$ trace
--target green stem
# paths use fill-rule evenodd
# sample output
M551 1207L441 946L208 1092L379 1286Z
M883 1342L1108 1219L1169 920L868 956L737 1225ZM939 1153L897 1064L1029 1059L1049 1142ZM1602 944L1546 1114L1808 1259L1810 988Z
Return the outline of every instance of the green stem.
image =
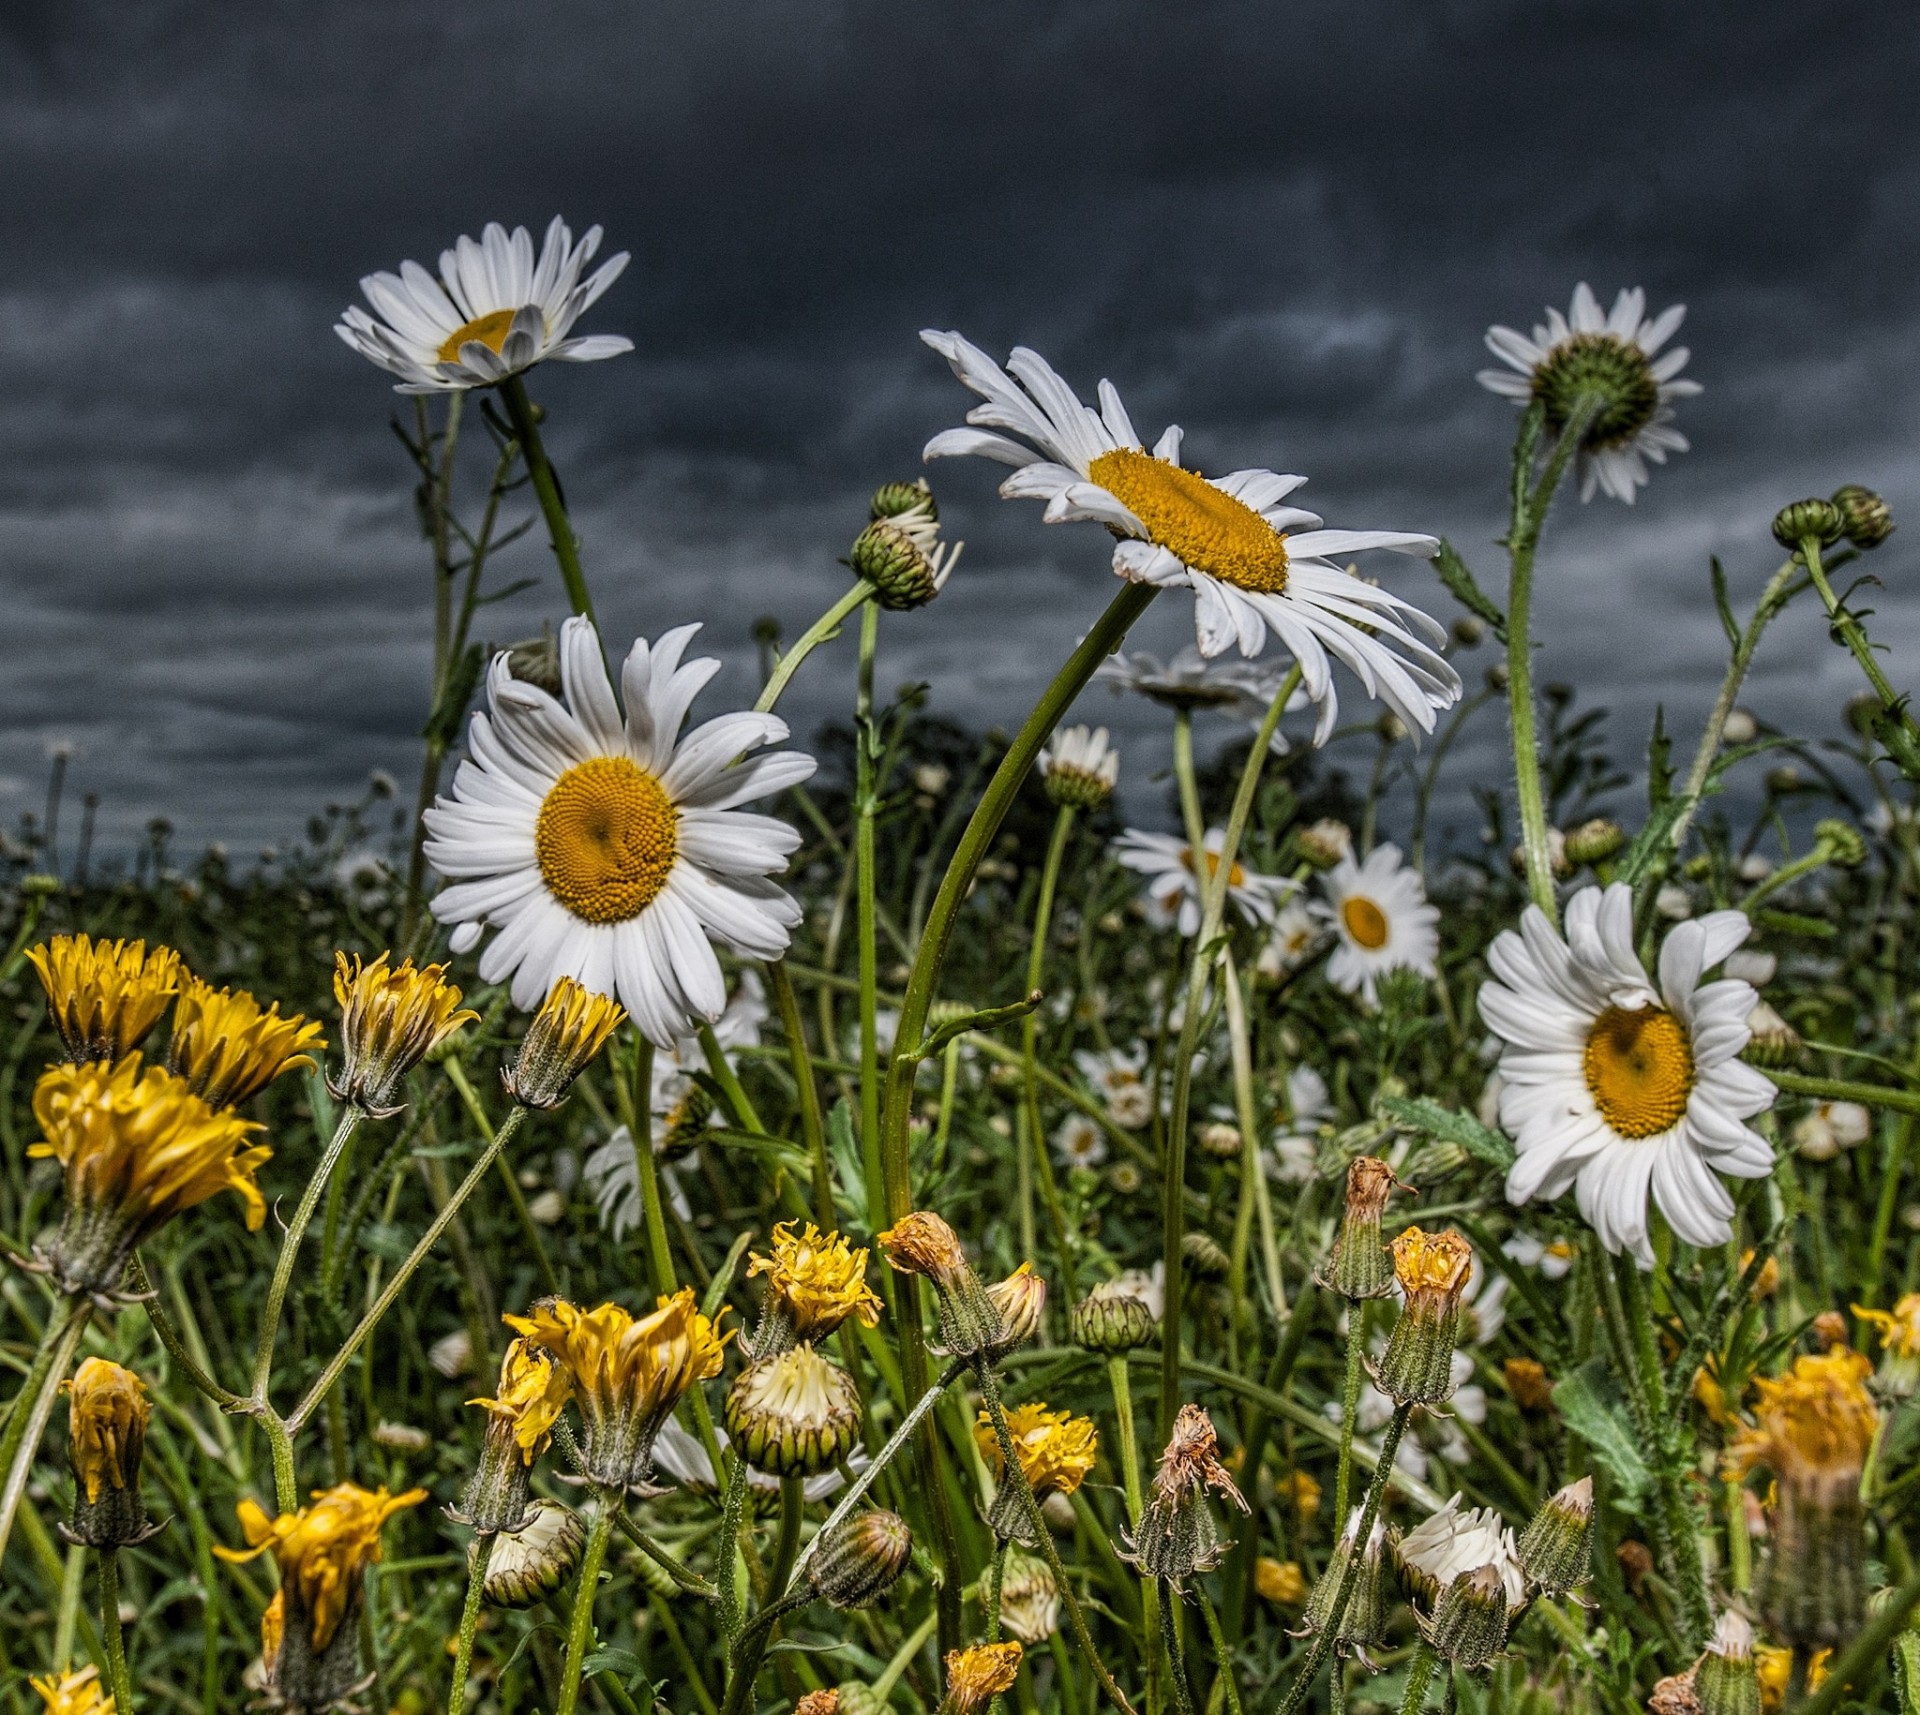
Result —
M765 969L779 1015L796 1087L803 1137L807 1147L811 1170L811 1189L815 1219L824 1231L836 1226L832 1176L815 1079L799 1002L784 960L767 962Z
M1194 1715L1187 1667L1176 1624L1175 1602L1165 1580L1155 1580L1158 1585L1160 1638L1170 1666L1170 1677L1174 1690L1176 1706L1180 1715Z
M990 1562L985 1606L986 1640L990 1645L1000 1642L1002 1627L1002 1603L1004 1572L1010 1544L999 1539L995 1544Z
M1898 709L1901 701L1881 670L1863 630L1850 611L1838 601L1823 566L1819 539L1811 536L1801 539L1800 552L1812 581L1827 611L1833 629L1851 651L1884 708L1891 712Z
M87 1550L78 1543L67 1547L61 1580L53 1646L53 1659L60 1673L64 1674L69 1670L74 1654L74 1640L80 1617L87 1556Z
M465 1597L458 1633L452 1683L446 1715L462 1715L471 1665L474 1643L483 1600L485 1567L491 1542L485 1538L474 1541L470 1556Z
M1236 1679L1232 1667L1230 1647L1213 1604L1203 1586L1196 1584L1195 1593L1216 1657L1218 1672L1217 1688L1223 1688L1229 1715L1242 1715L1242 1706ZM1335 1684L1339 1684L1338 1662L1336 1663Z
M1236 1117L1241 1136L1240 1187L1229 1269L1230 1293L1235 1306L1247 1301L1247 1261L1256 1214L1259 1218L1263 1266L1274 1316L1279 1321L1287 1316L1287 1304L1270 1210L1266 1205L1261 1129L1255 1105L1251 1043L1245 1000L1232 952L1223 950L1221 961L1221 982L1229 1039Z
M868 1226L876 1234L888 1223L885 1217L894 1199L881 1144L881 1064L876 1020L878 1008L877 881L876 824L879 788L874 766L878 740L874 724L873 689L879 608L871 603L862 612L854 725L856 749L855 812L856 937L860 1041L859 1122L864 1174L867 1180ZM893 1053L918 1041L896 1030Z
M875 586L861 578L804 632L791 649L782 655L767 680L754 706L756 712L768 712L776 705L793 675L813 649L835 637L840 626L862 603L869 602L875 593Z
M1026 1116L1026 1148L1035 1168L1057 1247L1066 1302L1064 1307L1069 1313L1078 1296L1069 1234L1040 1120L1037 1061L1039 1019L1036 1008L1022 1018L1022 1046ZM1051 915L1062 863L1075 820L1075 806L1063 803L1058 809L1042 870L1032 929L1025 993L1031 995L1043 989ZM1030 1197L1022 1197L1023 1243L1028 1258L1033 1255Z
M499 1174L526 1248L535 1260L547 1295L558 1297L561 1291L559 1280L511 1163L503 1155L498 1158ZM443 1070L453 1085L484 1143L491 1143L494 1133L492 1124L459 1059L450 1057L443 1063Z
M120 1615L121 1601L118 1548L100 1550L98 1557L102 1639L107 1662L108 1679L117 1715L130 1715L134 1707L131 1681L125 1653L123 1628Z
M1350 1495L1355 1423L1361 1387L1370 1301L1361 1300L1350 1304L1348 1339L1343 1385L1340 1445L1332 1520L1336 1534L1344 1529Z
M633 1143L637 1178L640 1188L649 1267L655 1291L664 1297L676 1290L677 1280L667 1235L653 1143L652 1078L655 1046L635 1027L635 1057L631 1083L624 1087L616 1080L616 1097Z
M284 1237L263 1313L253 1369L251 1397L257 1407L267 1404L274 1349L288 1291L301 1242L323 1192L346 1145L364 1113L357 1105L349 1104L342 1109L331 1138L309 1182Z
M1108 1379L1115 1411L1120 1463L1129 1529L1137 1532L1144 1506L1144 1495L1128 1366L1125 1354L1111 1354L1107 1360ZM1158 1636L1156 1618L1158 1595L1156 1581L1143 1571L1140 1576L1149 1666L1149 1708L1158 1708L1159 1664L1155 1658L1155 1642Z
M604 1487L597 1495L598 1506L586 1542L570 1623L557 1705L557 1715L574 1715L587 1648L593 1635L592 1612L611 1532L613 1515L618 1503L618 1495Z
M78 1298L66 1301L65 1315L50 1314L26 1376L12 1403L0 1441L0 1469L5 1471L4 1487L0 1489L0 1564L4 1558L11 1531L47 1423L51 1415L60 1385L94 1308L89 1300Z
M1400 1705L1401 1715L1418 1715L1424 1708L1427 1693L1438 1658L1431 1645L1423 1642L1419 1645L1409 1670L1405 1692Z
M1768 1069L1765 1074L1782 1092L1836 1101L1850 1101L1883 1108L1904 1114L1920 1115L1920 1091L1897 1090L1887 1086L1818 1077Z
M738 1567L740 1533L744 1519L748 1485L746 1463L737 1451L729 1448L726 1454L726 1484L722 1507L722 1524L716 1552L715 1574L719 1591L719 1619L726 1652L729 1658L739 1639L744 1617L741 1609ZM784 1594L769 1588L770 1597Z
M1751 889L1738 903L1738 909L1750 916L1762 901L1792 884L1805 875L1824 867L1829 862L1829 852L1824 845L1816 844L1812 850L1799 858L1780 866Z
M785 1594L796 1556L805 1501L804 1478L796 1475L781 1478L779 1524L773 1567L766 1586L770 1599L733 1651L730 1678L722 1715L741 1715L754 1709L753 1689L774 1624L786 1613L803 1604L808 1593L801 1591Z
M893 1689L936 1630L937 1617L930 1614L903 1643L879 1678L871 1686L875 1706L882 1709L887 1706Z
M1857 1698L1870 1689L1867 1676L1882 1665L1885 1654L1920 1602L1920 1573L1901 1584L1880 1607L1872 1620L1832 1664L1819 1689L1788 1709L1787 1715L1831 1715L1850 1690Z
M548 528L550 541L573 613L598 626L579 559L578 544L552 467L546 453L522 376L515 374L498 385Z

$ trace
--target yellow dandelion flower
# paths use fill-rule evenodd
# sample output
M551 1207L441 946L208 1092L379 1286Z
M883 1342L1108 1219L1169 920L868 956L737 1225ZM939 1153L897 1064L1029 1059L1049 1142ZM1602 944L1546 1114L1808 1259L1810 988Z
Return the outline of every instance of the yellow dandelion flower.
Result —
M1820 1355L1800 1355L1783 1377L1755 1379L1755 1423L1734 1442L1727 1453L1730 1469L1738 1475L1764 1464L1784 1484L1817 1483L1838 1486L1857 1480L1879 1429L1880 1413L1865 1385L1873 1367L1867 1357L1844 1346Z
M1305 1604L1309 1591L1308 1582L1300 1565L1293 1561L1283 1562L1263 1555L1256 1560L1254 1574L1255 1589L1263 1599L1282 1607L1300 1607Z
M149 950L143 940L108 942L79 934L58 936L26 953L46 992L52 1022L73 1062L118 1061L141 1043L159 1021L183 979L184 968L178 953L160 944Z
M1033 1338L1039 1331L1047 1295L1047 1284L1044 1278L1034 1273L1031 1263L1022 1262L1011 1276L986 1287L986 1296L999 1314L1004 1330L1004 1339L997 1344L1001 1351L1010 1350Z
M1467 1241L1455 1231L1427 1234L1416 1226L1409 1226L1391 1243L1395 1273L1410 1310L1418 1302L1447 1310L1456 1307L1472 1273L1473 1253Z
M298 1014L282 1017L276 1002L265 1008L246 990L218 989L189 975L179 991L168 1058L169 1067L213 1108L239 1108L287 1071L315 1068L313 1052L326 1046L320 1025Z
M338 953L333 988L342 1012L343 1065L338 1080L328 1079L335 1096L378 1116L390 1113L389 1100L403 1076L431 1051L479 1014L460 1007L461 989L444 981L445 965L416 968L410 959L390 969L385 952L370 963Z
M1010 1641L997 1644L978 1645L948 1653L945 1658L948 1686L942 1710L950 1715L971 1715L984 1708L995 1697L1011 1689L1017 1676L1023 1653L1020 1643Z
M135 1373L107 1360L89 1356L61 1389L70 1395L70 1456L73 1469L90 1505L98 1502L104 1489L122 1490L137 1485L145 1434L152 1408L142 1381Z
M470 1399L467 1404L486 1407L492 1420L509 1425L523 1463L531 1465L549 1445L552 1429L572 1394L572 1374L546 1351L521 1338L510 1343L502 1363L496 1396Z
M31 1678L29 1683L45 1704L46 1715L114 1715L116 1705L112 1696L104 1692L99 1682L99 1669L90 1665L77 1672Z
M1008 1426L1020 1466L1036 1496L1074 1493L1094 1467L1098 1450L1098 1432L1092 1420L1063 1411L1051 1411L1042 1403L1018 1405L1007 1412ZM981 1410L974 1430L983 1455L998 1480L1005 1475L1002 1451L989 1414Z
M1761 1693L1762 1709L1770 1715L1784 1707L1791 1676L1794 1653L1791 1649L1755 1643L1752 1653ZM1833 1651L1829 1647L1814 1651L1808 1661L1807 1690L1817 1690L1827 1677Z
M748 1277L767 1275L768 1308L791 1322L794 1335L801 1340L821 1341L852 1317L871 1328L880 1321L882 1302L866 1283L867 1249L852 1247L842 1234L825 1235L812 1223L785 1222L774 1227L770 1254L754 1253L749 1258Z

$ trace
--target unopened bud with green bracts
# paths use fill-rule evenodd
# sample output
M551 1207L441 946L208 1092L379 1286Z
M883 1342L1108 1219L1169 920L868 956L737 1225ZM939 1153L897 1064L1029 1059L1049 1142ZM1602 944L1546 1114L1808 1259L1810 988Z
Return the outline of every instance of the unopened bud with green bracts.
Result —
M1385 1296L1393 1290L1395 1279L1392 1258L1382 1239L1382 1220L1389 1198L1399 1182L1392 1169L1379 1158L1362 1155L1350 1163L1347 1174L1345 1208L1331 1255L1321 1277L1322 1283L1346 1300L1361 1301Z
M1753 1631L1745 1617L1730 1609L1721 1615L1711 1641L1693 1669L1693 1690L1701 1715L1761 1715L1763 1696L1753 1649Z
M806 1342L752 1363L738 1375L728 1393L725 1409L726 1430L749 1465L779 1476L812 1476L831 1468L852 1449L860 1422L860 1398L850 1375Z
M1472 1272L1473 1253L1466 1239L1451 1231L1430 1235L1415 1227L1407 1227L1391 1245L1395 1273L1403 1295L1403 1307L1375 1373L1380 1391L1399 1404L1435 1404L1454 1392L1453 1355L1460 1328L1462 1295Z
M1895 529L1889 506L1877 493L1861 485L1848 484L1835 491L1830 499L1841 515L1843 536L1856 548L1869 551L1885 542Z
M1811 498L1784 506L1776 515L1772 524L1772 534L1780 545L1797 552L1809 538L1822 547L1830 546L1841 539L1844 529L1844 520L1840 508L1830 500Z
M902 1576L911 1558L912 1538L909 1528L897 1514L881 1509L867 1509L850 1516L822 1541L807 1564L806 1576L813 1591L838 1609L863 1607L877 1600Z
M1483 1566L1457 1576L1442 1593L1432 1618L1421 1622L1421 1630L1435 1652L1457 1669L1472 1671L1484 1666L1504 1647L1507 1631L1507 1600L1498 1568Z
M1158 1323L1147 1301L1118 1281L1098 1284L1072 1310L1072 1338L1080 1348L1113 1356L1152 1344L1158 1336Z
M1583 1583L1590 1573L1593 1530L1593 1482L1589 1476L1559 1490L1538 1509L1520 1537L1517 1550L1520 1566L1530 1585L1545 1595L1559 1596Z
M584 1546L585 1534L578 1517L569 1509L553 1501L534 1500L520 1529L495 1535L486 1551L483 1594L489 1605L511 1608L525 1608L561 1590L572 1577ZM484 1545L477 1541L476 1552Z

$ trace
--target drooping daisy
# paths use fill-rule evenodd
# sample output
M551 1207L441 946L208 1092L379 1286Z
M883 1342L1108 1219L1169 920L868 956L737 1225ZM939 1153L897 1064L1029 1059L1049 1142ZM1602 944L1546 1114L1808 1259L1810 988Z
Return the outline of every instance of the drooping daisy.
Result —
M1118 653L1101 662L1094 679L1107 682L1116 694L1131 691L1165 707L1188 710L1211 709L1240 718L1257 731L1284 678L1285 668L1274 662L1228 660L1211 662L1189 644L1164 663L1150 652ZM1309 706L1310 699L1303 684L1290 693L1283 713L1294 713ZM1285 755L1290 747L1284 733L1276 728L1268 746L1274 755Z
M1534 906L1488 952L1494 979L1480 989L1481 1016L1503 1041L1501 1120L1518 1149L1506 1190L1514 1204L1576 1190L1580 1212L1610 1251L1629 1250L1649 1268L1648 1193L1681 1239L1703 1248L1729 1241L1734 1203L1715 1171L1739 1178L1764 1178L1774 1165L1770 1145L1742 1122L1772 1105L1776 1088L1737 1058L1748 1042L1755 991L1740 979L1700 980L1748 935L1748 919L1737 911L1714 912L1672 928L1661 949L1657 987L1635 953L1632 890L1616 885L1578 891L1567 904L1564 940Z
M502 655L488 674L489 712L476 712L452 791L426 813L428 861L450 882L431 902L435 917L454 925L453 950L469 951L490 925L500 931L481 954L480 973L488 982L511 979L514 1004L532 1009L563 974L597 993L615 992L649 1040L670 1050L697 1019L717 1020L728 1000L713 942L761 960L782 956L801 910L772 880L800 839L785 823L733 808L809 778L816 764L801 753L746 754L787 737L787 723L768 713L724 714L680 736L690 705L721 664L709 657L681 664L694 625L634 644L622 671L626 716L615 699L592 624L576 616L560 634L564 699L513 678Z
M479 242L466 235L441 255L439 280L413 260L403 261L399 275L382 271L363 278L360 288L377 316L355 304L346 309L334 332L351 348L401 379L395 391L419 395L491 386L544 360L588 363L631 351L632 341L617 335L568 336L575 322L621 275L630 257L621 251L582 281L581 272L599 249L603 229L596 225L576 245L563 219L553 218L537 261L528 229L518 226L510 236L499 223L488 223Z
M1190 936L1199 930L1202 917L1201 884L1190 846L1180 837L1128 829L1113 843L1112 854L1120 864L1146 876L1148 918L1157 926L1176 924L1181 935ZM1255 872L1236 860L1228 876L1228 899L1248 923L1271 924L1279 902L1295 891L1297 884L1289 879ZM1216 874L1225 839L1225 828L1214 827L1205 836L1205 859L1208 881Z
M1586 282L1577 285L1567 317L1552 307L1530 337L1500 325L1487 330L1486 346L1509 368L1483 370L1476 376L1483 386L1526 407L1537 400L1544 404L1548 431L1558 436L1587 394L1597 395L1603 403L1578 448L1577 465L1582 502L1600 490L1630 505L1649 479L1645 461L1664 464L1668 453L1688 451L1689 441L1671 426L1673 400L1701 393L1699 382L1678 378L1690 355L1684 346L1659 354L1684 320L1685 305L1674 305L1655 318L1645 319L1646 296L1642 288L1623 289L1606 315Z
M1410 532L1323 530L1319 516L1282 503L1305 479L1252 468L1211 480L1179 464L1182 430L1170 426L1149 453L1111 383L1100 382L1100 412L1092 411L1036 352L1016 347L1006 370L957 333L927 330L922 340L945 357L962 383L986 401L968 413L970 427L945 431L928 442L924 457L979 455L1017 468L1001 487L1003 497L1043 499L1047 523L1085 519L1105 524L1121 537L1112 558L1116 575L1134 581L1193 590L1198 648L1210 658L1236 644L1244 657L1259 653L1270 630L1301 665L1305 687L1322 712L1315 743L1330 735L1337 712L1328 656L1344 661L1365 687L1413 728L1432 732L1436 712L1460 696L1460 677L1438 652L1445 629L1403 599L1346 574L1329 559L1376 547L1431 558L1439 549L1435 537Z
M1403 867L1398 846L1388 843L1374 848L1360 865L1349 852L1321 878L1327 897L1324 908L1339 940L1327 964L1328 980L1345 993L1360 993L1369 1005L1375 1002L1378 979L1394 970L1409 969L1430 977L1437 973L1439 910L1427 902L1420 872Z

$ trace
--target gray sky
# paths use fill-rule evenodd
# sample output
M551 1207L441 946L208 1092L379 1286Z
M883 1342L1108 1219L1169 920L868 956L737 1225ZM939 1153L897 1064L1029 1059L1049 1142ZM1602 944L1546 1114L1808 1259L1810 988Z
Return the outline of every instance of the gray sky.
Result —
M1707 393L1680 409L1693 445L1630 510L1601 500L1558 516L1541 575L1545 667L1611 707L1622 748L1640 746L1656 698L1687 728L1707 704L1723 658L1705 562L1719 552L1743 607L1777 561L1766 526L1782 501L1865 480L1913 517L1920 372L1920 134L1911 99L1920 14L1867 4L1200 4L661 5L317 0L298 6L15 0L0 15L0 359L1 817L38 802L49 744L73 742L75 788L99 791L109 850L158 812L195 840L280 841L377 766L409 779L426 695L428 584L386 380L330 334L360 275L438 250L485 222L600 224L635 261L587 324L635 340L632 357L536 375L611 641L700 617L737 693L751 686L750 620L771 611L795 634L843 586L842 555L876 480L914 474L924 437L959 420L966 398L914 332L952 325L996 352L1031 343L1083 389L1110 375L1142 426L1181 421L1194 463L1303 471L1329 523L1446 533L1493 584L1511 408L1473 384L1488 321L1528 325L1583 278L1691 306L1683 336ZM925 677L946 713L1010 725L1113 589L1104 535L994 498L995 468L969 461L933 471L950 527L970 541L958 578L933 609L886 625L882 684ZM1747 700L1767 718L1828 734L1856 679L1807 613L1777 628ZM1875 562L1889 583L1874 624L1904 685L1920 632L1908 528ZM540 587L485 616L487 635L509 642L564 608L542 539L501 561ZM1158 814L1159 722L1096 692L1086 713L1122 726L1136 807ZM846 702L844 662L810 667L788 711L803 736ZM1191 633L1188 598L1163 597L1139 637L1165 652ZM1426 568L1384 556L1371 571L1451 617ZM1487 718L1463 766L1493 767L1500 722Z

